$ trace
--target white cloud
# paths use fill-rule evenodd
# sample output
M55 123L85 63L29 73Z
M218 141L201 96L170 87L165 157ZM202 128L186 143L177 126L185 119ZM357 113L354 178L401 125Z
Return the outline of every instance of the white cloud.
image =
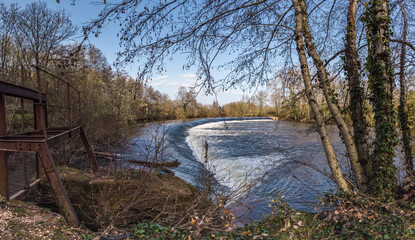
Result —
M152 79L152 81L156 81L166 79L170 77L167 75L160 75L162 76L158 76Z
M198 79L197 78L196 74L192 73L181 73L183 74L179 74L179 76L185 79L194 80Z

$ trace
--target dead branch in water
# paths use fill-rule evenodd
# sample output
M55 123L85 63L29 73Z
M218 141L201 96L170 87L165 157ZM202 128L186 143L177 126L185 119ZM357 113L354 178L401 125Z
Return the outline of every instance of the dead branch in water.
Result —
M141 165L149 167L178 167L181 163L177 160L166 162L153 162L145 161L133 160L129 160L129 162L139 165Z

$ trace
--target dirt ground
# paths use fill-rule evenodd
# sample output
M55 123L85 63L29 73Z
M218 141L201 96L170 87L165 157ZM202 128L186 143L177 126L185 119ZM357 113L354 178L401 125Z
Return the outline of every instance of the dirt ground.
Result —
M81 228L76 228L68 226L62 216L47 209L41 208L33 204L14 200L9 202L2 199L0 199L0 239L78 239L94 239L91 231Z

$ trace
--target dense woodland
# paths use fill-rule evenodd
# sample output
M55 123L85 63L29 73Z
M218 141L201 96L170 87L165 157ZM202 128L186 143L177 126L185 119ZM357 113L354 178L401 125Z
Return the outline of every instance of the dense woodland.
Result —
M415 200L413 155L411 145L412 138L411 129L415 124L415 74L414 70L415 44L415 16L412 11L415 5L412 1L390 0L308 1L304 0L244 1L236 0L216 1L178 0L153 2L125 0L118 3L104 3L104 9L96 19L81 29L73 24L65 10L53 11L41 2L24 5L0 5L1 80L28 87L36 89L36 73L33 64L68 81L81 91L82 119L87 131L96 139L109 138L109 129L118 130L122 123L172 119L236 116L273 116L287 120L313 122L322 142L333 180L346 197L359 193L386 204L401 200L409 201L411 209ZM172 99L147 84L155 74L163 72L166 61L175 53L188 53L187 63L182 67L197 66L198 81L193 88L180 87L176 98ZM120 43L123 49L119 54L116 67L108 63L101 50L86 44L88 36L98 36L108 21L120 24ZM239 101L221 106L216 100L210 106L197 103L196 96L200 89L209 94L240 87L248 93ZM327 124L336 124L344 144L352 174L343 173L326 128ZM46 74L42 74L42 89L48 96L48 101L55 104L64 103L65 90L57 80ZM19 127L20 102L10 99L8 112L10 133ZM403 181L398 181L396 168L394 164L395 149L400 144L404 158ZM67 120L59 109L50 108L50 125L64 124ZM128 76L121 67L133 61L141 63L137 77ZM227 72L225 78L215 78L212 69ZM219 60L221 55L230 55L234 58L225 63ZM74 41L75 35L83 32L85 39ZM25 109L29 120L32 109ZM413 195L401 195L405 192Z

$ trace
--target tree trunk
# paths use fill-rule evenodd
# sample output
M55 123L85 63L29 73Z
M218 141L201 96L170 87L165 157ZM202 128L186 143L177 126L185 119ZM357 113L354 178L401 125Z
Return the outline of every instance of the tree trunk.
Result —
M405 157L405 165L407 176L415 176L414 169L412 151L410 144L410 129L408 125L408 114L406 109L407 105L406 99L405 78L405 65L406 51L406 47L405 43L402 43L401 46L400 67L400 71L399 75L400 79L400 102L398 110L400 127L402 134L402 145ZM406 42L407 34L407 21L405 11L401 3L401 10L404 22L403 38L403 42Z
M294 7L295 11L296 23L295 38L297 46L297 50L301 66L301 70L305 86L306 95L311 109L313 113L315 122L323 144L325 151L327 160L331 170L334 178L340 190L343 191L349 192L350 189L337 161L337 157L335 153L329 136L327 132L326 126L316 100L309 71L302 34L303 28L302 9L299 0L292 0Z
M389 201L393 200L397 188L396 171L393 161L395 153L393 148L397 145L395 126L395 118L393 101L393 75L389 44L390 38L388 0L373 0L368 10L369 12L368 26L370 31L368 32L372 48L369 54L367 62L367 68L369 72L369 84L372 96L371 99L374 109L374 113L376 138L374 144L374 153L372 159L372 172L370 178L370 185L373 195L384 201Z
M367 142L367 126L365 121L363 112L364 106L364 90L361 84L359 70L360 64L358 60L358 54L356 46L356 9L358 0L350 0L349 3L347 21L347 28L345 52L345 70L348 82L350 95L350 102L351 118L353 122L354 140L358 154L360 163L364 171L366 176L368 176L371 170L370 166L369 149Z
M355 178L356 180L358 190L365 192L367 189L367 178L361 165L359 161L359 156L350 129L342 116L340 111L335 101L335 97L331 89L329 91L329 83L327 73L322 60L317 52L313 42L311 34L308 23L306 6L304 0L300 0L301 12L299 13L303 22L303 33L305 41L306 46L309 54L312 58L318 72L318 76L321 84L323 93L325 97L328 107L340 131L342 137L347 149L348 155Z

